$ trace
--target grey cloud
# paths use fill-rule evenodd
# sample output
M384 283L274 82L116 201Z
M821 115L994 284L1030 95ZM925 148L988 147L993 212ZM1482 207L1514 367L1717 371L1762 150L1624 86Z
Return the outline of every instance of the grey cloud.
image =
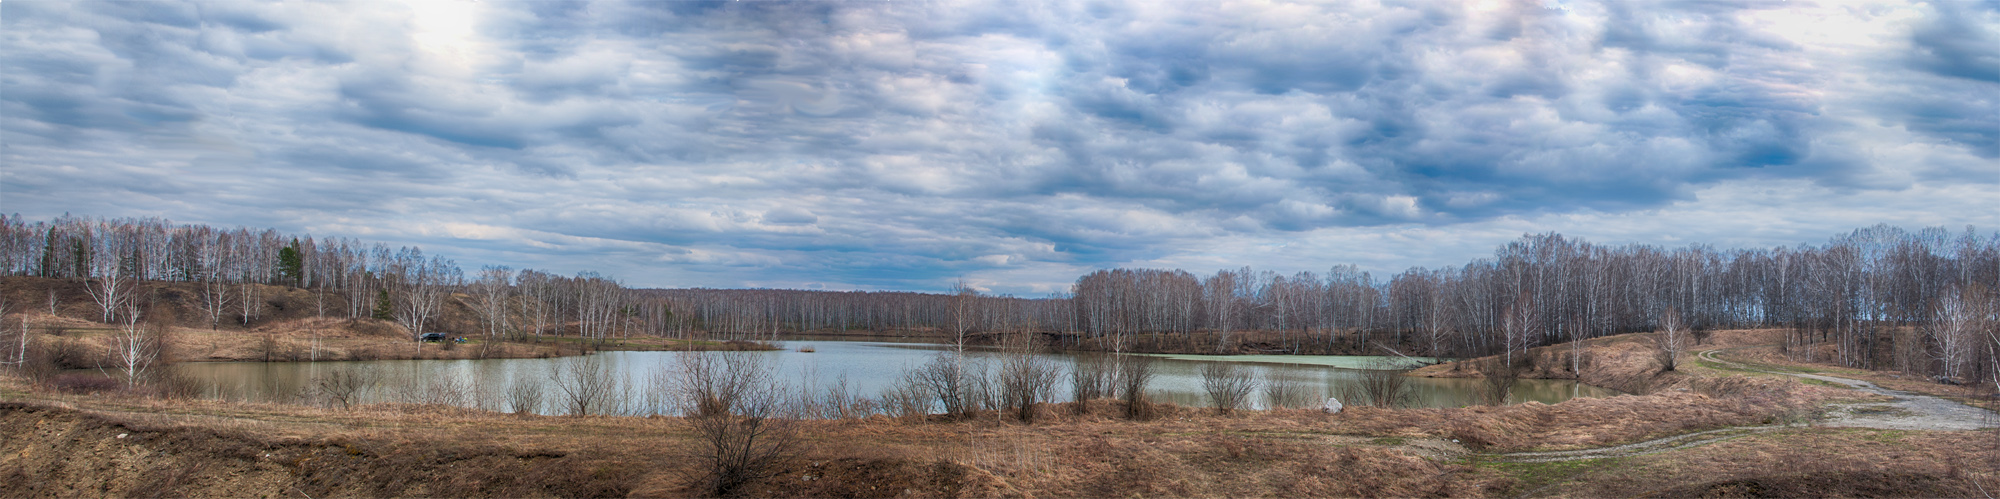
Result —
M1975 165L2000 156L1994 8L1945 2L1864 54L1848 54L1765 30L1754 18L1775 5L1708 2L1522 2L1483 12L1476 5L1417 2L1204 5L1148 2L490 2L474 4L476 37L459 59L429 53L402 12L346 5L0 2L8 37L0 41L0 129L9 144L8 206L26 212L87 211L131 192L209 215L226 212L193 197L121 182L63 187L74 202L26 191L97 178L137 165L240 186L228 203L268 211L272 225L330 215L408 225L427 217L578 238L566 258L592 244L702 280L821 281L837 286L941 287L942 276L1001 271L1022 258L1048 269L1173 260L1227 238L1278 240L1397 225L1457 226L1578 213L1616 213L1676 206L1717 185L1799 181L1852 191L1911 191L1935 182L1994 182ZM1929 156L1877 153L1898 144L1863 143L1877 122L1910 130ZM509 254L504 242L411 238L493 255Z

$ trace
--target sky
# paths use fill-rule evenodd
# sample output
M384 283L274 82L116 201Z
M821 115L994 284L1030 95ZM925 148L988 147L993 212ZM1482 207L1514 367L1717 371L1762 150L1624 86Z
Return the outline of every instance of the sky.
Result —
M1866 225L2000 229L2000 1L1328 1L729 1L109 2L4 0L0 18L0 211L45 220L65 213L251 227L422 247L471 269L495 264L568 273L594 269L637 287L743 287L939 291L961 281L985 291L1035 297L1067 289L1083 273L1111 267L1181 268L1200 274L1244 266L1289 273L1352 263L1383 278L1412 266L1460 265L1526 233L1557 232L1596 243L1760 247L1813 244Z

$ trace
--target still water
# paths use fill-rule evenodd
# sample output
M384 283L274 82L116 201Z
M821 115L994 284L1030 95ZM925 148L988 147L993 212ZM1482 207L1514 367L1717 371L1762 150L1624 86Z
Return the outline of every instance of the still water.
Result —
M411 401L427 386L447 385L461 394L455 403L492 410L506 410L508 387L518 383L548 383L558 363L577 361L575 357L549 359L424 360L302 363L183 363L172 366L176 372L201 382L208 398L268 402L297 402L314 377L340 370L364 369L380 381L360 395L361 403ZM941 345L853 341L787 342L785 350L751 353L765 357L779 381L789 383L796 393L801 387L817 391L841 382L858 396L874 397L903 380L905 372L931 361L945 348ZM1357 356L1233 356L1153 355L1156 376L1147 391L1153 400L1192 406L1206 405L1208 399L1201 387L1200 367L1211 362L1236 362L1248 369L1259 383L1290 383L1320 400L1341 394L1360 379L1364 369L1389 358ZM620 352L596 353L599 360L633 386L633 398L641 397L657 372L674 369L680 355L713 355L701 352ZM1407 378L1415 407L1454 407L1480 403L1478 379ZM1564 380L1522 380L1513 388L1512 401L1554 403L1572 398L1613 396L1616 391ZM998 368L1000 353L988 350L967 350L968 362ZM1043 354L1067 373L1077 358L1066 354ZM1057 402L1071 399L1067 374L1053 388ZM1261 388L1250 396L1253 407L1267 406ZM808 346L815 352L800 352ZM553 395L553 387L542 390Z

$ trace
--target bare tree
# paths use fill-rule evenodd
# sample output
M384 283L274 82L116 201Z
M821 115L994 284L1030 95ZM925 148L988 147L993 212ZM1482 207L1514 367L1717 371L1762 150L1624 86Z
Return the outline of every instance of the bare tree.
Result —
M126 309L125 304L138 277L129 274L127 266L123 265L126 255L125 238L119 236L113 225L108 223L97 223L95 229L95 236L91 237L87 262L90 274L85 290L100 308L102 315L101 322L113 324L116 313Z
M485 266L470 288L475 298L482 322L486 327L489 340L499 338L501 334L508 326L509 306L512 296L513 285L511 281L513 273L511 268L503 266Z
M1531 295L1523 291L1505 311L1503 319L1504 328L1503 349L1503 361L1512 366L1517 351L1524 353L1537 333L1535 329L1539 323L1535 302Z
M16 351L16 359L13 364L19 369L24 369L27 365L27 354L29 346L30 329L28 319L24 313L20 320L20 331L18 339Z
M1677 368L1677 357L1686 350L1688 338L1688 329L1676 308L1670 306L1664 311L1660 320L1659 329L1656 339L1656 359L1662 371L1673 371Z
M762 354L755 352L728 351L681 354L677 390L678 408L699 440L698 452L692 457L700 462L689 477L708 495L729 496L750 481L770 476L799 449L800 442L795 419L787 417L784 391L776 385L771 368Z
M207 230L200 233L199 239L195 241L196 277L199 283L200 297L200 307L209 320L212 330L219 327L220 318L230 310L232 303L228 265L234 264L233 247L227 238L228 234L222 231Z
M1973 358L1978 349L1981 312L1974 309L1976 305L1963 299L1961 290L1950 290L1938 304L1930 332L1934 345L1934 359L1940 364L1943 378L1956 380L1975 365Z
M1222 414L1230 414L1236 410L1245 408L1248 402L1248 397L1255 387L1255 380L1247 369L1233 362L1206 362L1200 370L1204 392L1208 395L1212 407Z
M392 284L396 291L393 315L398 322L411 332L413 341L421 340L429 323L441 310L444 300L458 284L462 277L461 272L452 261L441 257L424 258L420 250L406 247L395 259Z
M141 313L136 306L128 306L118 328L113 332L110 357L129 390L148 377L156 365L162 363L167 347L167 335L164 327L140 321Z
M15 349L15 360L6 363L18 368L25 367L25 356L29 331L27 313L22 313L18 319L20 323L20 332L18 340L18 345ZM0 328L4 328L4 319L10 308L11 303L0 297Z
M562 278L544 272L532 270L521 270L516 280L517 285L522 295L522 305L524 318L531 324L535 339L539 341L544 332L553 329L557 323L563 297L558 280Z

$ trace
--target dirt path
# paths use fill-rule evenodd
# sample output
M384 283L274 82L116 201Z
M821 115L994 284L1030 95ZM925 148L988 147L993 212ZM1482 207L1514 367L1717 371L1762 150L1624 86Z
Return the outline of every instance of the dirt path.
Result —
M1715 355L1719 350L1709 350L1698 353L1700 360L1729 366L1731 369L1811 379L1838 384L1860 391L1889 397L1891 401L1836 404L1829 405L1830 412L1814 425L1832 427L1852 427L1903 430L1972 430L2000 427L2000 414L1932 396L1887 389L1865 381L1824 375L1771 371L1721 359ZM1540 463L1637 456L1688 448L1764 432L1794 427L1787 425L1772 425L1728 428L1679 435L1618 446L1564 451L1506 453L1482 456L1490 461Z
M1740 363L1724 360L1714 355L1721 350L1708 350L1697 354L1704 361L1726 365L1733 369L1803 378L1838 384L1863 392L1889 397L1892 401L1838 404L1828 405L1832 410L1819 425L1835 427L1853 427L1904 430L1972 430L2000 427L2000 414L1937 397L1883 388L1870 382L1832 376L1764 370Z

